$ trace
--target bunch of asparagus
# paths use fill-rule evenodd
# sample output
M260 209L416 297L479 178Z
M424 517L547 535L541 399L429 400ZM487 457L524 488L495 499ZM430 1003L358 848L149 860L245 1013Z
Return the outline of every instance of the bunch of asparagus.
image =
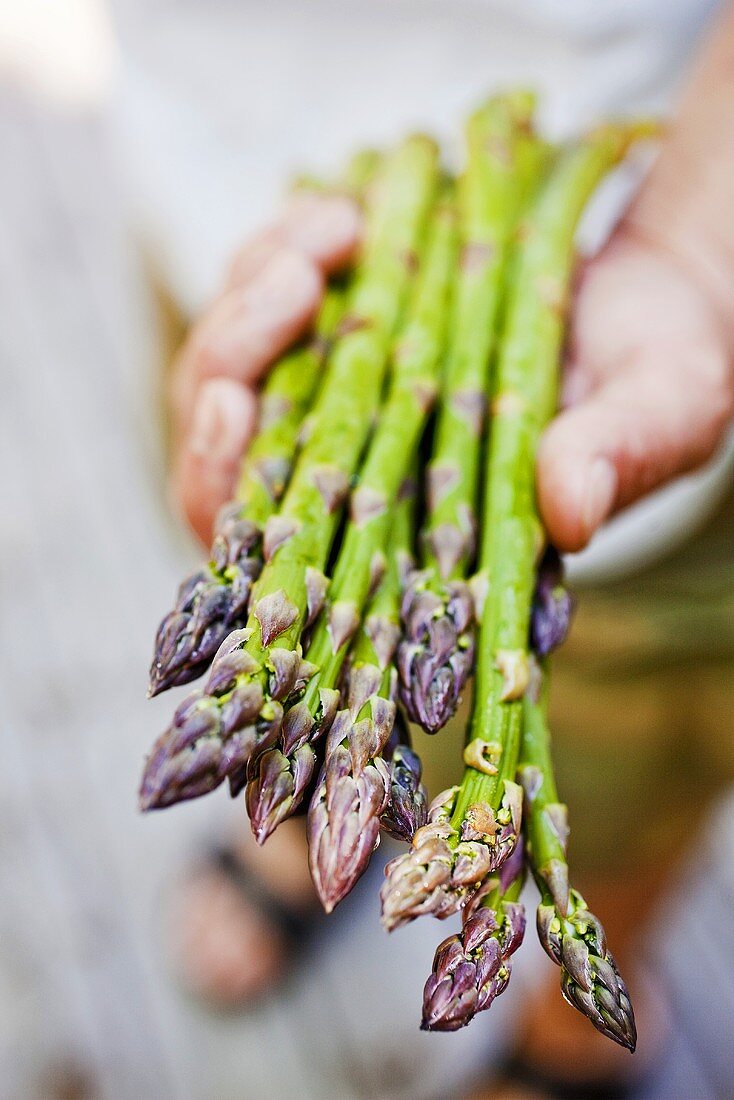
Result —
M538 936L561 973L562 994L602 1032L633 1051L636 1039L632 1007L598 921L568 882L566 810L556 797L546 718L548 655L566 635L571 609L559 557L547 543L536 511L534 483L537 440L555 409L575 228L597 184L651 128L638 122L603 125L564 147L552 147L535 132L533 96L514 91L493 97L468 118L466 163L456 181L443 172L433 140L414 135L383 155L361 155L348 175L364 206L366 230L362 256L346 284L330 287L311 340L278 362L263 386L260 428L245 457L236 500L220 516L210 561L181 585L175 606L159 627L151 671L151 694L205 675L203 686L185 697L146 761L139 798L145 811L200 796L228 781L233 797L243 791L253 830L261 844L281 822L308 804L309 862L317 893L328 912L345 897L365 870L383 831L410 845L387 866L381 894L383 924L390 931L424 914L463 916L463 930L440 944L424 991L423 1028L450 1031L465 1025L505 990L526 923L520 895L528 868L539 887ZM474 695L460 782L427 803L419 760L410 743L408 719L433 734L446 725L472 675Z

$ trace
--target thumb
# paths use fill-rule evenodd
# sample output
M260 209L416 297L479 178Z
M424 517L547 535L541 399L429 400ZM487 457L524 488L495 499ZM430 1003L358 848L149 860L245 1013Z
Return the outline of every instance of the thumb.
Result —
M537 488L540 511L551 540L563 551L580 551L608 516L676 476L698 467L712 455L732 414L733 396L729 365L724 349L715 343L686 348L656 345L654 357L640 351L633 362L619 370L582 403L561 413L546 430L537 453Z

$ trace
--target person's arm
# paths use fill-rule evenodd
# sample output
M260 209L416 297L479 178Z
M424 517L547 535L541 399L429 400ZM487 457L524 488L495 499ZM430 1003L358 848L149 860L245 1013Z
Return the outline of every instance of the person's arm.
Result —
M567 394L572 405L548 428L538 458L538 487L542 513L550 535L562 550L581 549L607 516L678 475L698 467L713 454L731 418L734 401L734 5L729 5L723 18L712 27L652 172L607 246L583 271L573 311Z

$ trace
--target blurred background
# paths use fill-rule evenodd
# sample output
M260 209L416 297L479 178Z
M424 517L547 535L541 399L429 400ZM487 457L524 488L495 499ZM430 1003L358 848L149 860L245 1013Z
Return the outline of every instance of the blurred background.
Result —
M574 878L605 925L639 1010L640 1050L634 1061L612 1049L560 1000L556 972L529 934L507 995L463 1033L429 1037L418 1032L420 993L436 943L450 929L419 922L389 938L380 930L376 894L388 845L277 990L247 1014L217 1015L179 988L169 966L167 901L172 885L227 828L247 828L243 807L221 796L142 820L134 799L142 756L170 713L171 699L144 700L153 631L180 578L200 555L165 496L164 372L190 318L216 292L228 254L273 208L294 170L333 171L354 147L391 141L413 126L427 127L455 150L461 114L498 84L525 81L545 91L546 126L560 134L615 110L665 110L713 4L686 0L585 3L580 0L316 0L243 0L0 0L0 487L0 699L0 1097L4 1100L202 1098L370 1100L547 1096L559 1077L568 1096L633 1095L641 1100L732 1097L734 981L721 962L734 944L734 806L727 793L734 774L734 518L730 455L614 524L572 567L581 596L571 638L558 660L552 708L561 794L570 805ZM420 742L434 794L444 784L449 738Z

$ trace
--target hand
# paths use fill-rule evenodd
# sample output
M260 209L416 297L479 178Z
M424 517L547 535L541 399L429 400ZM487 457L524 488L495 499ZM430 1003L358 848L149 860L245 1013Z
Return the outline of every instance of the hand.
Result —
M668 480L704 462L715 450L734 408L734 376L726 328L710 298L682 260L628 228L618 231L601 254L583 268L573 308L563 411L545 432L538 458L538 493L542 516L552 539L563 550L580 550L609 515ZM253 387L265 370L312 322L323 292L324 276L348 264L359 242L359 210L345 198L310 195L294 199L279 220L244 246L234 262L225 290L195 326L177 361L173 391L176 447L173 477L174 493L197 535L208 543L216 511L232 494L239 462L255 424L256 402Z
M564 396L566 407L548 428L539 448L537 468L539 506L550 537L562 551L580 550L609 515L668 481L702 464L713 454L734 411L734 372L728 327L702 282L676 253L646 239L629 224L617 232L600 254L583 268L573 308Z
M254 387L260 377L285 349L306 333L316 315L327 276L349 265L359 244L360 218L357 206L345 197L302 193L292 198L278 220L249 241L235 257L223 292L196 323L175 362L171 391L174 443L172 482L173 496L197 535L208 545L216 512L233 494L240 459L255 426L257 405Z

